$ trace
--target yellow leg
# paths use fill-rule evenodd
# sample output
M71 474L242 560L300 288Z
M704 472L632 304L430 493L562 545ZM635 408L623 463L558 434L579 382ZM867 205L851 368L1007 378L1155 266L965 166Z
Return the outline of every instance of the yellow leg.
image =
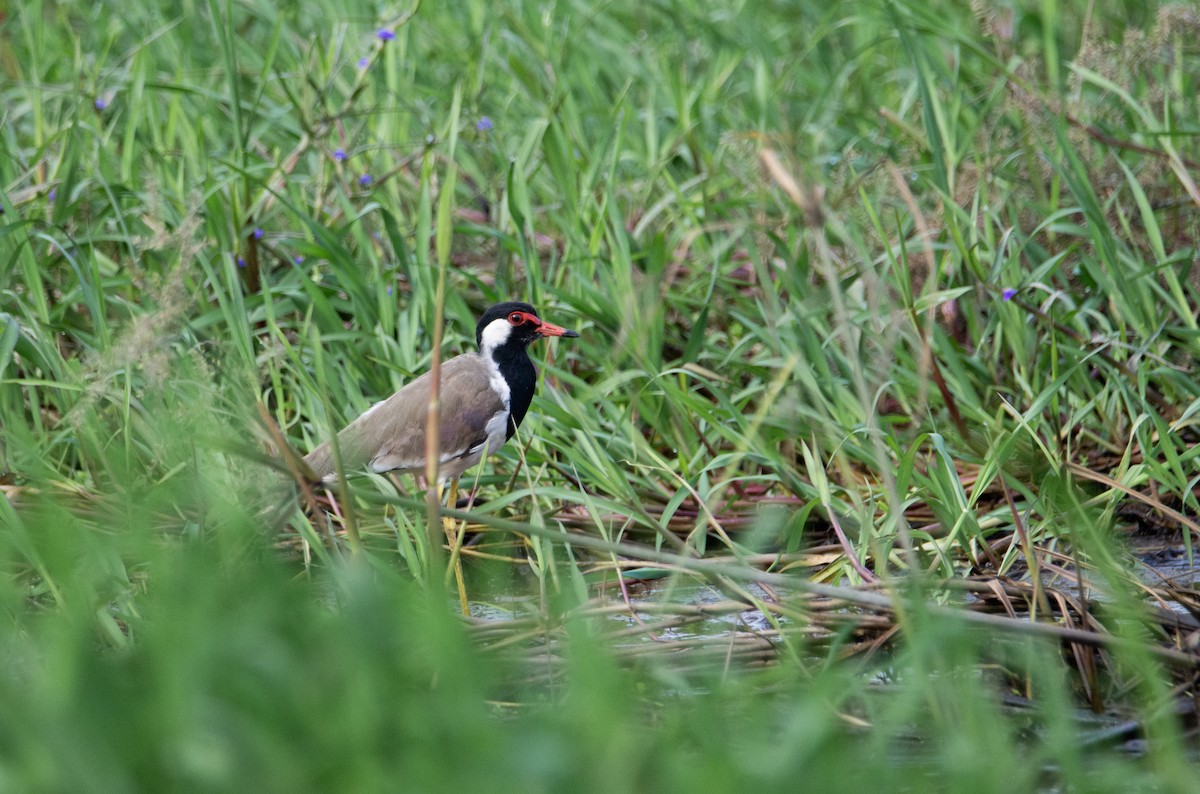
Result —
M450 480L449 487L449 492L445 503L448 508L452 508L456 507L458 494L459 479L457 477ZM445 517L444 522L449 529L453 530L457 524L451 517Z
M462 570L460 554L461 545L456 521L448 516L443 516L443 526L450 550L451 566L457 587L461 611L464 616L470 616L469 605ZM449 493L445 505L450 508L456 508L459 480L456 476L450 482ZM447 570L447 579L450 575L450 570Z

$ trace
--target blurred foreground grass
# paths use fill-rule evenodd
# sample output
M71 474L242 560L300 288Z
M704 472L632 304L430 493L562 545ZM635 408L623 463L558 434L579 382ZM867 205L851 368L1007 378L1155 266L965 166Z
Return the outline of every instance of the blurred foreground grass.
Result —
M1190 564L1197 525L1197 241L1200 14L1192 4L946 3L469 3L442 5L27 2L0 12L0 425L0 600L0 788L15 790L728 789L1113 790L1189 790L1195 778L1198 599ZM538 349L544 383L519 439L469 476L477 493L461 554L475 619L455 617L445 555L429 547L419 496L364 477L343 507L363 550L351 551L342 523L297 511L279 534L259 518L283 479L271 424L303 451L428 366L442 279L447 355L470 348L476 312L496 299L523 298L584 337Z

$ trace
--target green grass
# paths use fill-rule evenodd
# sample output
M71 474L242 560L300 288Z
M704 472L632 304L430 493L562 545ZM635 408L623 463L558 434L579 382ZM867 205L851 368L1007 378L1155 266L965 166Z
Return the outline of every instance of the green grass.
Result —
M745 789L1088 790L1188 790L1196 777L1196 589L1147 576L1133 552L1148 534L1190 557L1200 527L1197 218L1200 201L1200 18L1192 7L1125 3L915 3L478 3L381 6L351 2L28 3L0 12L0 565L0 790ZM482 501L462 517L479 540L461 551L468 594L492 619L457 618L449 558L430 544L421 493L360 477L343 503L349 532L297 510L279 533L262 516L288 478L272 428L303 452L429 366L437 337L446 356L470 349L479 310L498 299L522 299L583 336L540 346L541 390L518 438L467 477Z

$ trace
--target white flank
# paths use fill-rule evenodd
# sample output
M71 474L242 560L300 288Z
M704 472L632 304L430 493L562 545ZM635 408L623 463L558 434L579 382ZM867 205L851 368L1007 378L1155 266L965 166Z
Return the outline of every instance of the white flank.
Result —
M506 442L509 413L508 408L499 411L490 419L485 427L487 433L488 439L486 443L489 452L495 452Z

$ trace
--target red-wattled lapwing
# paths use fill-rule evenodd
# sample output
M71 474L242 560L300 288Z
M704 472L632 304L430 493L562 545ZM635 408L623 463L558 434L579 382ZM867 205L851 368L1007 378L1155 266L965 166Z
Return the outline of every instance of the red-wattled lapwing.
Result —
M450 480L452 501L460 475L488 454L495 453L515 432L525 416L535 391L537 370L528 355L527 346L536 339L550 336L579 337L577 332L540 320L534 307L526 303L506 302L488 308L478 322L476 332L478 352L460 355L442 363L440 375L440 434L439 485ZM337 444L344 473L350 473L368 467L374 472L409 471L424 473L426 466L426 430L432 378L427 372L363 414L337 434ZM337 478L332 446L327 440L305 457L306 464L325 482Z

